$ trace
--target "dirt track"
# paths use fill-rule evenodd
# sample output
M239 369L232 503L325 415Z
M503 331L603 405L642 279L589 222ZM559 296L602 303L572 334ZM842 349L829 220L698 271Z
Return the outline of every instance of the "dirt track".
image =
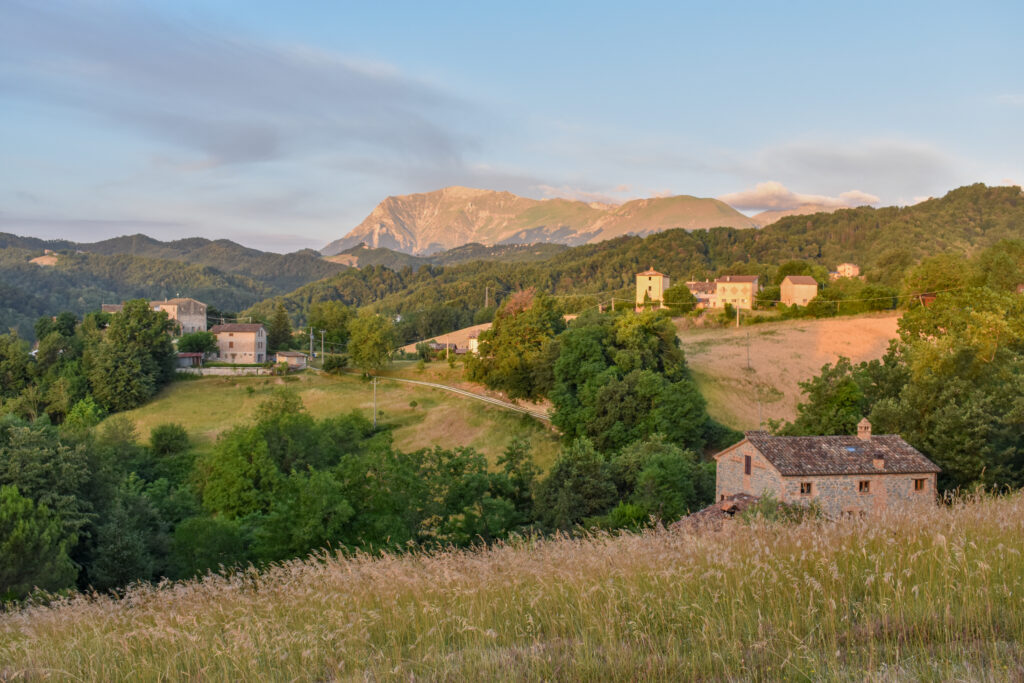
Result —
M898 316L887 314L816 320L789 321L736 328L682 330L679 336L689 364L709 405L709 412L723 423L738 429L756 429L760 419L794 419L801 394L797 383L819 373L825 363L834 362L841 354L856 362L880 358L896 335ZM747 370L748 343L750 366Z

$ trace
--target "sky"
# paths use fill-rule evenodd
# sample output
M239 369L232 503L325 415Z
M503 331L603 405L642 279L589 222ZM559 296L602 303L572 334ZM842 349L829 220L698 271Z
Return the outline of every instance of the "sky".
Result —
M87 241L140 232L161 239L201 236L281 252L320 247L352 230L385 197L458 185L507 191L534 198L562 197L607 202L674 194L721 198L748 214L813 202L834 206L911 204L968 183L1021 184L1024 180L1024 3L1016 2L601 2L271 2L223 0L125 1L0 0L0 232Z

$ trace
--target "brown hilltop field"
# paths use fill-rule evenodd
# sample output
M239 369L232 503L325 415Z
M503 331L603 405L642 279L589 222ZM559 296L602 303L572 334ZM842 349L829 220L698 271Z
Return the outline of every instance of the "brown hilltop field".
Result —
M708 401L708 409L712 417L733 428L743 430L757 429L759 420L778 419L793 420L802 397L798 383L818 374L825 363L833 363L842 355L855 363L881 358L897 334L898 314L888 312L838 318L795 320L722 328L694 328L688 326L688 319L678 319L679 337L689 365L702 393ZM748 346L750 366L747 370Z

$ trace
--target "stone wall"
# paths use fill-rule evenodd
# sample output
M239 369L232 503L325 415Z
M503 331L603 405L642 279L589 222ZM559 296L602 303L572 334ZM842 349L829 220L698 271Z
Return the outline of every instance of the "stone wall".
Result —
M273 374L273 369L261 367L206 367L202 368L178 368L176 372L204 376L240 376L263 375L269 375Z
M862 514L889 508L926 503L934 503L936 495L936 475L932 473L922 474L880 474L803 477L785 477L783 492L779 497L788 502L812 503L816 501L826 516L837 517L847 514ZM800 493L801 483L811 483L810 495ZM924 479L924 490L914 490L914 479ZM861 481L869 481L869 492L861 493L858 486Z
M745 493L758 496L767 490L779 497L783 489L783 479L774 468L753 445L744 440L719 455L717 459L716 500L738 493ZM745 456L751 456L751 475L745 475Z

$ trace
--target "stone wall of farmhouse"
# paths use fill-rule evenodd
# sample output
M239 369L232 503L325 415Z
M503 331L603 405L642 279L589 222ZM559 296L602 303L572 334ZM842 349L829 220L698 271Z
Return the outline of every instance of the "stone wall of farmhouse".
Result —
M837 517L847 514L859 514L921 503L934 503L936 496L936 475L932 473L922 474L876 474L784 477L749 443L742 442L717 459L716 501L739 492L758 496L769 490L782 502L811 504L815 500L826 516ZM745 475L745 458L751 456L751 475ZM801 494L801 483L810 483L811 494ZM924 479L923 489L915 490L916 479ZM868 492L860 492L861 481L868 481Z
M716 500L738 493L746 493L757 496L766 490L772 491L778 498L783 488L783 479L769 462L749 442L742 442L736 446L722 454L717 461L716 492ZM751 456L751 475L745 475L745 456Z
M891 474L821 476L811 477L784 477L781 499L790 502L809 503L816 501L826 516L837 517L846 514L859 514L882 510L893 507L903 507L923 503L934 503L936 498L936 475L932 473L922 474ZM801 494L801 483L810 483L811 494ZM915 482L918 478L924 480L923 488L915 491ZM860 482L868 482L868 491L863 493L860 489Z

